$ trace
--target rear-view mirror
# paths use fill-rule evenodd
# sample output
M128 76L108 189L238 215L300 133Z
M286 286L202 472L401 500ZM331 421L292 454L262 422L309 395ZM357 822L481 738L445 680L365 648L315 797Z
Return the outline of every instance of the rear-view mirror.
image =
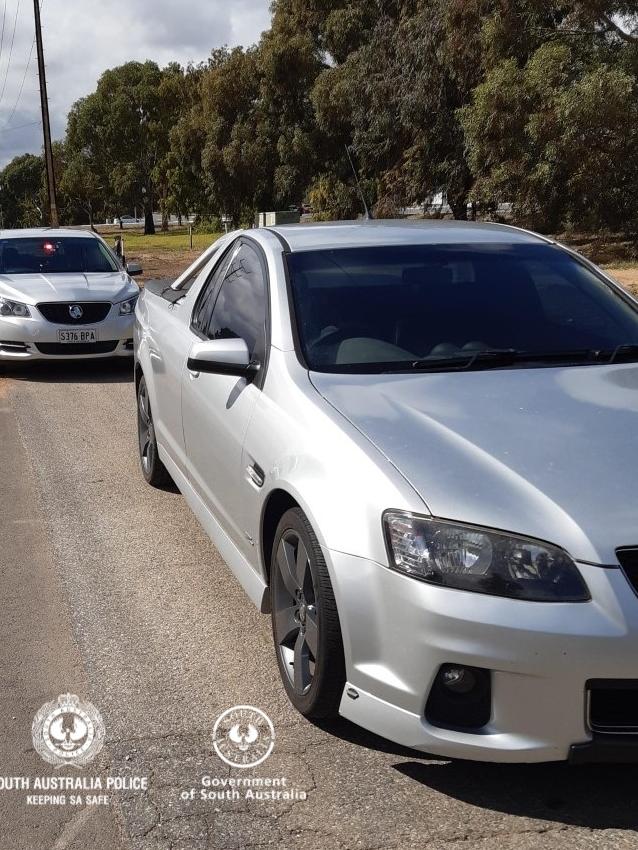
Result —
M138 276L143 273L143 268L139 263L135 262L130 262L126 264L126 270L128 274L132 277Z
M259 371L260 365L251 361L247 344L243 339L237 338L209 340L196 343L192 346L187 363L188 370L195 373L210 373L248 378L252 377Z

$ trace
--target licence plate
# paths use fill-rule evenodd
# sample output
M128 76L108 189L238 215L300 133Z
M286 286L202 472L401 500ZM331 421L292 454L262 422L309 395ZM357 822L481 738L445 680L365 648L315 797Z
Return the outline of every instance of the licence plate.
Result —
M98 341L97 331L90 329L74 329L70 330L58 330L57 335L59 343L92 343Z

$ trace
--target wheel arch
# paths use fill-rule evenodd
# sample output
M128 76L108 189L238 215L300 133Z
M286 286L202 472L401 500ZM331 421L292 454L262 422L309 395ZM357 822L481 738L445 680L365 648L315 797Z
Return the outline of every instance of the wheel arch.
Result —
M153 372L150 359L148 352L141 347L134 361L134 380L136 397L139 390L139 386L142 378L145 378L150 402L153 410L156 410L156 405L157 401L153 379Z
M298 507L305 511L296 498L288 491L282 488L277 488L270 493L264 505L262 512L260 528L260 543L261 555L264 577L268 585L270 585L270 579L272 551L277 527L283 515L292 508Z

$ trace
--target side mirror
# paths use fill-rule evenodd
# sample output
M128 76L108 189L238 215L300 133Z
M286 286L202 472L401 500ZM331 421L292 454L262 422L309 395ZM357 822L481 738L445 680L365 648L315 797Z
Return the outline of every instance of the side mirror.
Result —
M143 274L143 268L139 263L135 262L130 262L126 264L126 270L128 274L132 277L138 276Z
M192 346L187 363L188 370L196 373L201 372L240 377L249 379L255 376L261 367L259 363L251 363L246 342L239 338L209 340L196 343Z

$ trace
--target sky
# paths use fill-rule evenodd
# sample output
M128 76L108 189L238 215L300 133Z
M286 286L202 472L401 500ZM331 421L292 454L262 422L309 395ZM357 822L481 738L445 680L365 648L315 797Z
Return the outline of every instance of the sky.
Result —
M270 22L269 0L104 0L42 0L42 24L53 139L64 137L68 110L76 100L93 91L101 72L130 60L155 60L161 67L175 60L183 64L205 60L215 46L253 45ZM39 94L35 48L27 68L34 37L33 0L0 0L0 34L4 18L4 36L0 41L0 169L16 155L28 152L39 153L42 147Z

